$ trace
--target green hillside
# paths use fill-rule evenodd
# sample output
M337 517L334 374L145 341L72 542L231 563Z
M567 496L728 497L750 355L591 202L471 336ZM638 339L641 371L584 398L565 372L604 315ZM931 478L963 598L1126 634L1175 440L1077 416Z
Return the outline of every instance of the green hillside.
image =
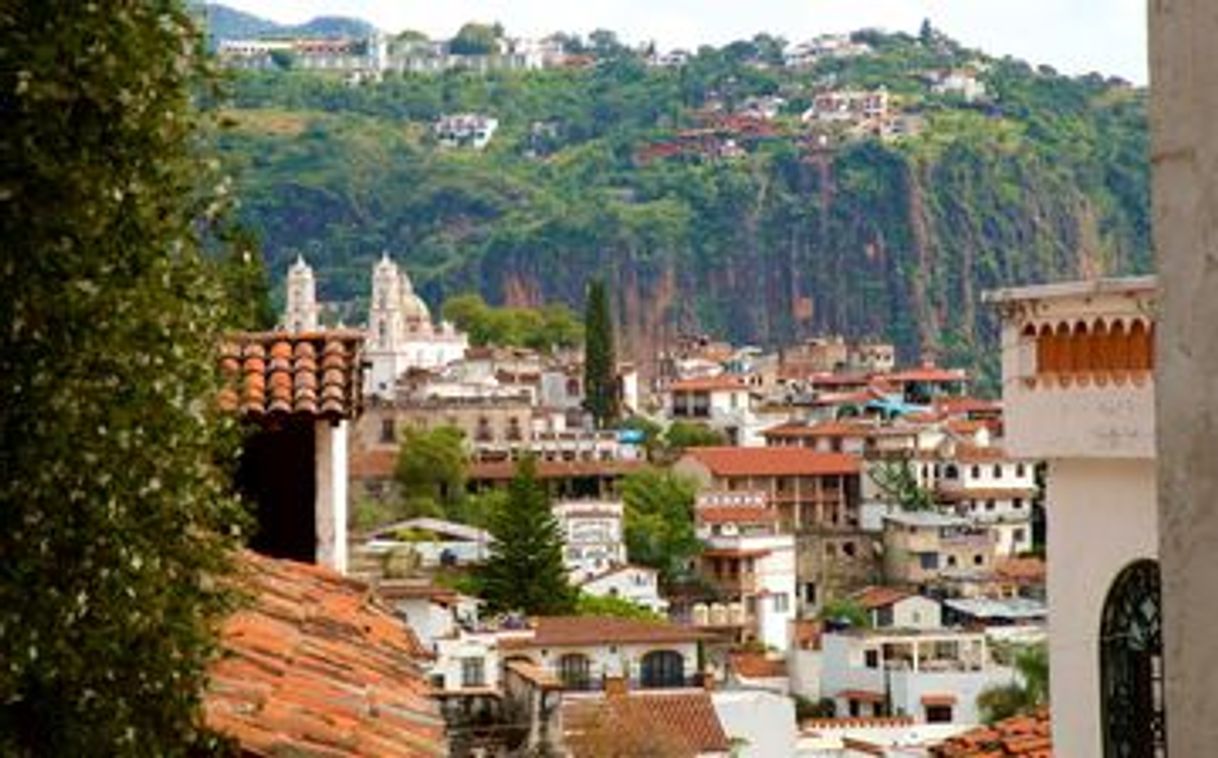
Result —
M281 277L291 257L302 251L317 268L323 298L355 301L366 296L370 263L385 249L404 260L432 303L458 291L479 290L490 302L522 304L559 300L578 307L589 275L607 275L626 346L641 355L678 330L708 330L732 339L774 344L822 331L893 338L906 360L933 351L943 359L971 361L992 336L994 316L978 304L982 290L1001 284L1145 270L1150 266L1145 92L1097 75L1072 79L1013 60L993 60L933 33L924 38L863 32L871 55L827 60L800 72L776 66L778 42L767 37L700 52L683 68L650 67L607 34L594 35L596 66L518 73L387 76L383 83L352 87L335 78L298 72L235 75L232 87L231 127L220 139L238 174L243 219L262 235L273 274ZM921 134L900 139L848 139L832 128L813 130L798 118L818 90L886 86L894 106L925 124ZM757 95L779 95L787 101L770 129L733 136L739 155L664 154L682 130L719 128L706 111L714 104L729 112ZM442 149L431 138L430 123L441 114L468 111L494 115L501 125L486 151ZM967 66L976 67L991 97L974 103L931 91L926 72Z

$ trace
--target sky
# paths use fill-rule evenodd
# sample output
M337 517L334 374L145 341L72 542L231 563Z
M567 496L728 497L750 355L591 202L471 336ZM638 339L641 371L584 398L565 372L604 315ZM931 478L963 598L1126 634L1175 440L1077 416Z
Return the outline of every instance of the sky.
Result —
M661 49L725 43L764 32L796 41L822 33L877 27L892 31L916 32L923 19L967 45L996 56L1010 54L1036 65L1048 64L1065 73L1082 74L1094 71L1144 84L1147 77L1146 28L1146 0L427 0L220 0L224 4L283 23L300 23L318 15L344 15L362 18L389 32L415 28L435 38L449 37L466 21L500 21L512 35L539 36L555 31L586 33L599 27L613 30L628 43L655 40Z

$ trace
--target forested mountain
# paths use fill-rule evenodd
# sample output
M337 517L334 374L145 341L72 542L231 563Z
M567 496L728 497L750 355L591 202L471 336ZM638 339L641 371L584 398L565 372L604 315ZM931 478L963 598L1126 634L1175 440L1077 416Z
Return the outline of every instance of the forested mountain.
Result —
M216 3L196 3L211 38L218 39L229 38L244 39L262 36L313 36L334 37L347 36L356 37L368 35L376 29L370 24L362 20L347 17L325 16L297 25L284 25Z
M370 262L385 249L404 261L432 304L460 291L477 290L493 303L530 304L557 299L579 308L588 278L606 275L627 354L640 357L678 330L701 330L769 346L823 331L891 338L908 361L930 353L944 360L971 362L992 339L995 315L979 304L981 291L997 285L1146 270L1150 266L1145 91L1095 75L1073 79L1011 59L993 60L930 31L918 37L865 32L854 36L872 47L871 54L823 60L802 71L780 66L780 41L764 36L718 49L703 48L682 67L651 66L603 32L584 45L596 65L528 72L387 75L384 82L359 86L305 72L243 73L233 78L229 129L220 138L238 176L243 219L261 235L276 278L299 251L317 267L323 298L351 301L366 297ZM922 132L897 139L849 136L838 127L810 127L798 118L818 91L886 87L894 109L914 116ZM429 127L441 113L480 112L499 118L500 128L484 151L439 147ZM934 73L967 67L977 71L989 94L973 103L932 89ZM786 102L764 129L723 117L758 95L780 95Z

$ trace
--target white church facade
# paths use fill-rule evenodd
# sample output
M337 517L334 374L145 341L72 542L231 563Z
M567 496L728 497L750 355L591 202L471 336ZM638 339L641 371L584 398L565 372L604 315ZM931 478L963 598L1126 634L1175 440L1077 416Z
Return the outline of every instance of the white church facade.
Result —
M392 399L398 378L411 368L435 369L461 359L469 345L467 336L448 322L435 322L427 305L415 291L408 275L386 254L373 266L369 315L366 328L365 357L368 362L364 388L365 394ZM283 328L294 332L318 329L320 307L316 299L316 284L312 269L301 257L289 268Z

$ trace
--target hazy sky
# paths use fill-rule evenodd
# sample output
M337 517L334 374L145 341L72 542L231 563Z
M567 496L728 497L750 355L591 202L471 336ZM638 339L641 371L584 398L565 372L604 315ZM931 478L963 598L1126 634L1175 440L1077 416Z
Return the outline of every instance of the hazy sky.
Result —
M1012 54L1035 64L1047 63L1068 74L1097 71L1144 83L1146 79L1146 0L428 0L220 0L225 4L285 23L297 23L319 15L348 15L363 18L386 30L418 29L434 37L450 36L465 20L501 21L510 33L531 36L560 30L585 33L596 28L611 28L628 41L656 40L662 48L695 47L700 43L720 44L764 31L796 41L822 32L845 31L871 26L915 32L924 18L966 44L995 55Z

